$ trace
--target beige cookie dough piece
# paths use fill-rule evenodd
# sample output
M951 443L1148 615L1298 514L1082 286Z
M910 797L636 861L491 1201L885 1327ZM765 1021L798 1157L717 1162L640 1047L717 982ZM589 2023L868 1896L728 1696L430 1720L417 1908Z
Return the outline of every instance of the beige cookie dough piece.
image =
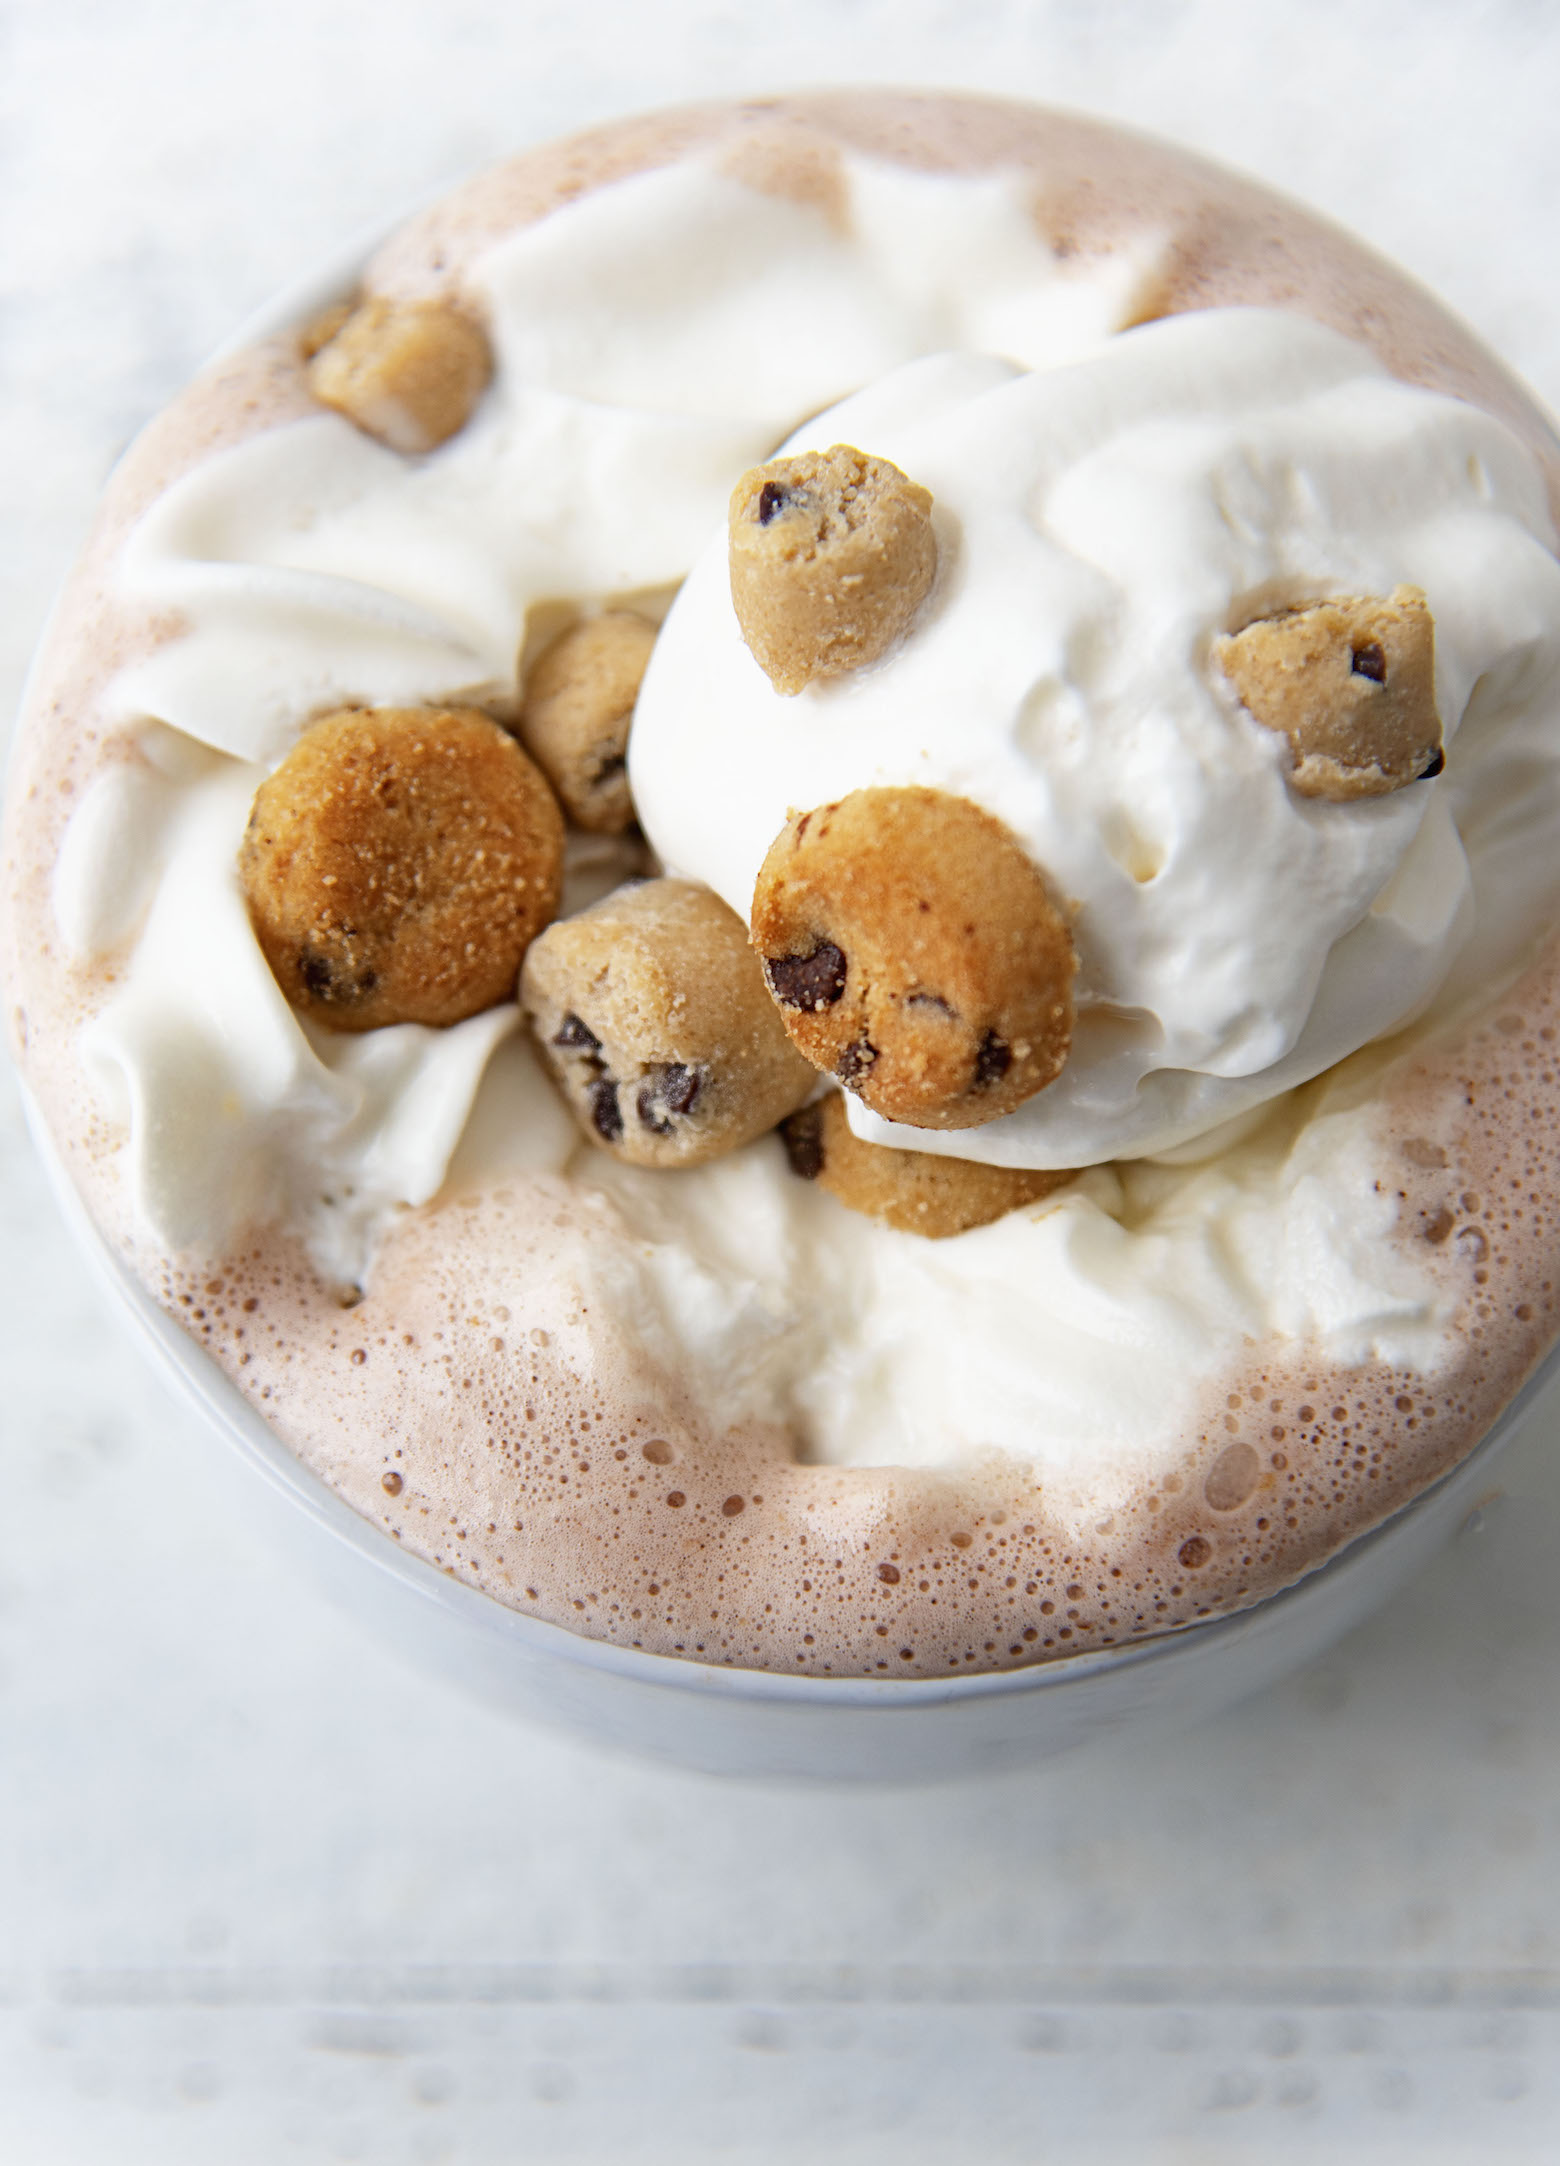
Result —
M779 692L796 695L812 680L840 675L880 659L905 632L932 586L938 560L930 494L887 461L838 443L828 451L778 459L746 472L735 488L729 506L729 553L732 599L745 641Z
M339 1030L361 1031L404 1022L443 1026L514 997L522 954L559 906L565 824L546 781L516 742L488 716L475 710L382 709L341 711L316 721L257 792L239 858L240 875L256 937L285 996L296 1008Z
M995 1167L934 1154L873 1145L852 1134L842 1094L835 1093L791 1115L781 1126L781 1137L792 1172L817 1184L845 1206L900 1230L939 1240L985 1225L1027 1204L1041 1200L1077 1177L1073 1170L1032 1171Z
M1434 691L1434 623L1422 591L1401 585L1390 597L1342 597L1257 620L1236 634L1214 641L1213 659L1256 721L1287 738L1295 760L1289 783L1298 795L1340 801L1383 794L1442 772L1442 731Z
M792 1040L815 1067L828 1071L887 1119L942 1131L979 1125L1010 1111L1056 1079L1071 1044L1076 959L1071 932L1037 868L1007 827L966 799L925 788L873 788L792 817L765 857L755 888L751 928L768 984Z
M464 427L490 379L493 365L487 334L473 318L447 305L427 302L401 303L374 296L355 307L308 360L308 381L315 397L394 450L408 454L428 453Z
M518 726L522 742L549 778L575 824L594 833L617 833L633 825L635 814L626 774L627 744L638 690L658 633L653 623L630 611L613 611L575 624L545 649L528 674Z
M767 1131L804 1100L816 1083L813 1070L793 1049L769 999L740 919L711 891L694 883L664 878L627 885L580 915L555 924L532 945L522 976L521 995L539 1044L586 1136L629 1164L684 1168L715 1158Z

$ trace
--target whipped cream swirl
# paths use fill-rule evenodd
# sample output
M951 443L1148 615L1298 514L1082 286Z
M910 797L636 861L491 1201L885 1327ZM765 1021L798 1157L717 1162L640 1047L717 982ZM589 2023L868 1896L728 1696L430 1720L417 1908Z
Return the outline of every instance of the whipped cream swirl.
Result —
M1170 318L1129 331L1062 367L1030 372L972 355L923 359L808 423L787 449L821 449L842 440L891 459L932 491L943 559L937 587L901 646L877 665L782 698L746 649L731 605L724 534L714 536L674 604L651 661L631 742L630 778L645 829L671 868L712 885L745 917L758 868L787 815L870 785L926 785L973 798L1014 830L1073 911L1079 966L1075 1041L1060 1077L1010 1115L944 1134L890 1124L850 1098L851 1126L867 1139L1009 1166L1072 1167L1172 1150L1321 1072L1424 1010L1473 927L1476 885L1458 819L1527 784L1499 735L1477 727L1511 704L1512 662L1521 658L1525 699L1560 708L1560 578L1538 472L1502 425L1465 403L1397 382L1357 343L1278 310L1226 309ZM1337 594L1389 594L1401 583L1424 589L1435 620L1437 697L1448 748L1445 778L1351 804L1302 799L1286 783L1287 744L1245 713L1211 661L1213 639L1265 612Z
M658 613L689 569L647 681L631 757L636 798L658 851L746 913L757 865L788 809L876 781L929 782L984 802L1021 835L1078 912L1080 1032L1063 1080L1009 1119L946 1139L851 1116L874 1138L1014 1163L1073 1164L1174 1147L1403 1021L1433 994L1500 864L1553 862L1560 825L1553 717L1560 588L1532 462L1482 413L1391 382L1359 348L1296 318L1230 310L1127 332L1157 261L1151 236L1098 256L1054 255L1017 176L927 175L851 156L832 204L769 195L700 157L604 187L503 239L476 266L497 368L469 426L433 455L405 459L322 412L205 459L158 501L130 538L116 575L132 595L185 629L115 680L127 756L87 793L58 866L55 909L69 953L116 976L83 1049L125 1136L138 1215L167 1249L219 1252L249 1218L282 1218L334 1277L361 1276L387 1215L437 1194L453 1155L491 1147L531 1169L562 1168L578 1144L506 1007L441 1035L407 1026L358 1039L307 1028L279 997L252 939L233 868L252 792L316 714L341 703L513 703L524 651L576 612L625 601ZM945 569L913 638L861 679L779 702L740 643L724 585L723 509L734 479L792 434L798 444L847 439L896 459L935 493ZM1299 806L1285 792L1279 746L1224 700L1206 672L1208 640L1254 601L1421 585L1437 618L1440 709L1455 743L1444 779L1365 806ZM1542 899L1506 882L1498 913L1507 960Z

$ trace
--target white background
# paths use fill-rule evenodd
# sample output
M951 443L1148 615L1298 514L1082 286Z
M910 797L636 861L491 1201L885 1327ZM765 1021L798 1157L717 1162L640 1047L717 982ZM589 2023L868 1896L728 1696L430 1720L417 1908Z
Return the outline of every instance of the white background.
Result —
M1560 1476L1554 1421L1503 1463L1504 1495L1409 1594L1304 1676L1213 1725L1039 1777L854 1795L714 1783L622 1763L520 1728L424 1680L291 1575L248 1525L247 1493L112 1332L56 1225L6 1084L0 1120L0 2151L6 2166L270 2166L271 2161L926 2161L1221 2166L1228 2161L1552 2159L1560 2148ZM864 79L969 86L1092 106L1247 166L1352 225L1447 296L1539 389L1560 404L1560 12L1543 5L1015 0L577 0L266 0L3 0L0 40L0 711L13 712L30 648L116 451L248 310L358 233L492 154L622 110L692 96Z

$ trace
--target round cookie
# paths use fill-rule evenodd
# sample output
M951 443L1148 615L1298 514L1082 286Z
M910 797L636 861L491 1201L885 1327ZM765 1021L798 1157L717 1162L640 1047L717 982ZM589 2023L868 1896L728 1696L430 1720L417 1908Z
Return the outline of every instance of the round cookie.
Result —
M1338 802L1379 795L1442 772L1442 731L1434 687L1434 623L1422 591L1400 585L1389 598L1340 597L1261 619L1214 643L1213 658L1253 719L1288 739L1294 762L1289 784L1300 795Z
M1053 1081L1065 1062L1071 1039L1076 958L1070 931L1040 872L1009 831L985 810L951 793L912 787L866 789L791 819L766 855L755 886L750 930L791 1040L815 1066L834 1075L883 1118L943 1131L978 1126L1010 1111Z
M834 1093L788 1117L780 1130L791 1171L801 1179L814 1180L844 1206L901 1230L932 1239L946 1238L992 1222L1015 1209L1040 1200L1077 1177L1072 1169L1033 1171L990 1166L937 1154L877 1146L853 1135L842 1095Z
M628 1163L659 1168L702 1164L764 1133L800 1104L816 1083L813 1068L793 1049L769 999L740 919L709 889L676 879L654 879L623 887L587 911L555 924L532 945L522 976L521 997L541 1048L586 1136Z
M516 742L489 716L474 710L382 709L341 711L316 721L256 794L238 865L255 934L284 993L295 1007L338 1029L361 1031L406 1021L443 1027L513 997L524 950L559 907L564 841L563 819L546 781Z
M429 452L463 428L492 376L493 361L486 333L472 317L448 305L427 302L401 303L373 296L345 314L338 325L325 318L305 340L309 387L316 398L392 449L411 455Z
M889 462L837 443L827 451L778 459L744 473L728 506L731 595L744 639L778 691L796 695L815 679L841 675L880 659L909 627L933 583L938 558L930 494Z
M553 785L573 822L592 833L618 833L632 825L636 816L625 771L628 738L639 687L658 633L654 625L632 611L611 611L573 625L545 649L528 675L517 726L521 740Z

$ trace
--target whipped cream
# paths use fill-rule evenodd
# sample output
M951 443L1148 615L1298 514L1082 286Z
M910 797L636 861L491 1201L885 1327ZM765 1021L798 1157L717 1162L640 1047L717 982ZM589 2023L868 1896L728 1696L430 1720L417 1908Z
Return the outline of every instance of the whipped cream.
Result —
M55 918L77 963L114 974L83 1049L125 1145L138 1215L165 1250L219 1255L253 1219L281 1220L334 1280L360 1280L395 1213L510 1172L560 1172L618 1231L593 1249L600 1293L720 1410L790 1421L804 1450L825 1459L930 1462L989 1449L1081 1467L1089 1453L1146 1450L1193 1380L1267 1332L1313 1337L1341 1358L1429 1362L1445 1318L1430 1278L1391 1244L1368 1106L1288 1101L1226 1121L1422 1006L1465 936L1482 972L1507 967L1553 897L1560 844L1553 691L1559 599L1532 467L1493 421L1385 380L1358 348L1295 319L1228 311L1119 336L1155 267L1152 245L1059 260L1014 178L922 174L847 157L839 203L769 196L698 158L602 188L493 247L476 271L497 358L493 386L467 429L428 458L403 459L324 413L206 459L159 500L130 538L116 576L185 629L115 680L128 754L83 797L56 871ZM317 713L338 703L513 702L522 650L577 611L626 600L657 613L689 570L646 685L631 763L648 830L664 855L747 911L754 870L788 809L876 780L936 782L991 804L1079 906L1080 1035L1045 1136L1011 1120L949 1139L862 1123L878 1140L1062 1164L1164 1145L1184 1163L1097 1170L1056 1198L952 1241L927 1245L852 1215L789 1175L772 1139L692 1174L643 1175L583 1146L507 1006L440 1034L409 1026L352 1037L307 1026L283 1001L252 939L234 867L253 790ZM857 682L778 704L739 642L724 589L724 507L736 474L778 447L844 436L896 459L935 491L943 578L906 648ZM1366 806L1292 806L1275 746L1207 684L1206 643L1244 599L1277 583L1282 597L1421 584L1437 616L1440 704L1457 752L1442 782ZM1503 905L1493 933L1479 916L1486 884Z
M1455 817L1459 797L1488 794L1481 764L1498 739L1448 751L1451 782L1342 805L1301 799L1287 786L1287 744L1243 712L1209 660L1214 637L1269 609L1328 596L1423 588L1435 619L1437 697L1449 748L1484 683L1521 655L1540 706L1560 713L1560 574L1537 469L1501 424L1464 403L1397 382L1357 343L1284 312L1235 308L1175 317L1134 329L1061 367L1024 373L970 356L921 361L809 422L787 449L821 449L842 440L891 459L933 492L943 562L938 586L908 637L880 664L782 698L744 645L731 604L724 533L714 537L677 598L651 660L631 741L630 776L644 828L671 869L712 885L746 917L758 868L788 815L870 785L930 785L974 799L1012 828L1072 909L1079 964L1075 1042L1059 1079L1014 1112L974 1129L932 1133L891 1124L849 1098L851 1126L869 1140L1013 1166L1072 1167L1170 1149L1306 1080L1424 1009L1473 926L1474 877Z
M326 1276L349 1285L357 1279L389 1205L424 1203L439 1189L490 1056L520 1027L519 1008L507 1003L442 1031L409 1024L357 1035L309 1025L288 1006L253 938L236 870L235 843L264 770L217 757L159 728L145 733L139 757L100 776L73 821L56 876L57 913L67 942L79 956L109 951L133 927L138 934L126 985L85 1030L81 1056L107 1111L127 1132L129 1185L138 1215L173 1251L214 1247L250 1222L280 1219L307 1228L316 1263ZM552 1163L567 1145L568 1118L542 1087L523 1131L532 1162Z
M74 818L55 882L56 916L78 960L121 956L122 985L93 1022L87 1052L110 1114L128 1130L134 1201L152 1236L168 1248L219 1251L251 1217L280 1217L301 1231L322 1271L350 1282L361 1275L388 1217L436 1191L487 1060L515 1027L510 1008L438 1035L406 1028L361 1039L309 1028L284 1004L255 947L232 869L255 788L314 716L340 704L513 703L527 633L586 607L625 601L656 614L720 522L733 480L811 412L868 379L945 345L994 346L1015 364L1040 365L1095 344L1128 318L1157 261L1153 244L1064 263L1043 239L1016 178L937 178L861 159L846 162L847 212L764 193L699 157L605 187L504 239L476 267L496 362L493 386L466 428L434 455L409 460L323 411L206 459L157 500L129 537L116 574L130 594L176 616L186 629L117 677L112 706L141 751L98 782ZM562 1167L576 1138L523 1047L502 1064L527 1109L527 1167Z
M1444 1352L1448 1298L1391 1238L1398 1204L1381 1186L1382 1140L1348 1069L1277 1105L1207 1163L1184 1172L1145 1162L1090 1169L1054 1199L947 1241L896 1237L787 1173L772 1140L670 1180L644 1177L593 1152L572 1170L609 1197L632 1238L593 1263L592 1295L632 1322L633 1335L728 1421L781 1420L814 1460L846 1466L939 1466L997 1453L1034 1465L1054 1506L1110 1509L1134 1498L1212 1377L1238 1371L1251 1347L1278 1336L1323 1347L1343 1366L1378 1359L1429 1373Z

